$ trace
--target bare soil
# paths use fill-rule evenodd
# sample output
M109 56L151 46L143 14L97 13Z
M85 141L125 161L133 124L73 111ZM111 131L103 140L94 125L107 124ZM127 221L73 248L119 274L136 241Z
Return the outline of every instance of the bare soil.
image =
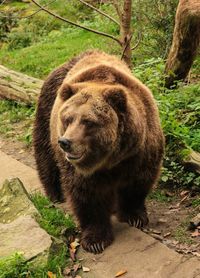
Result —
M160 189L158 186L153 192L159 191L164 197L166 197L164 201L159 199L159 197L155 197L156 194L152 194L147 201L147 207L150 221L148 226L143 231L151 235L169 247L174 249L178 252L186 254L200 257L200 233L199 229L193 230L189 230L188 227L192 218L200 212L200 206L196 206L192 205L193 201L200 198L200 193L188 191L182 188L178 190ZM7 154L10 155L17 160L35 169L36 167L33 149L32 147L27 148L24 143L17 141L14 139L0 137L0 149ZM199 231L199 235L195 236L194 231L198 234Z

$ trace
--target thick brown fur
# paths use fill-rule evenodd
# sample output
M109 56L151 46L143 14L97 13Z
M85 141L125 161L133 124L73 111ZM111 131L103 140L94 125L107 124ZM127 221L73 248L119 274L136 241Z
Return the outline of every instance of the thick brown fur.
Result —
M43 87L39 100L34 131L34 143L36 160L40 178L48 195L54 200L66 197L70 202L79 221L82 232L82 245L85 250L95 253L102 252L113 240L110 218L115 208L119 220L128 223L132 226L140 227L148 223L148 219L145 206L145 199L148 193L159 177L163 154L164 140L160 124L158 112L154 99L149 89L133 76L127 66L115 57L98 51L88 51L54 71L47 79ZM70 143L70 149L64 149L57 143L60 138L68 139Z

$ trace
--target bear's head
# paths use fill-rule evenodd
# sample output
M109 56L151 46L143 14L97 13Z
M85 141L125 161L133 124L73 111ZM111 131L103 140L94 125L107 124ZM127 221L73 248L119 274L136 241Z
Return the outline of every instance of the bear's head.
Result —
M61 103L59 107L58 116L58 142L60 149L65 156L66 160L70 162L79 172L85 175L90 175L97 170L109 167L109 162L114 153L119 149L119 145L122 127L120 122L127 108L127 104L126 93L121 85L105 85L86 82L81 84L68 85L66 84L61 87L58 94Z

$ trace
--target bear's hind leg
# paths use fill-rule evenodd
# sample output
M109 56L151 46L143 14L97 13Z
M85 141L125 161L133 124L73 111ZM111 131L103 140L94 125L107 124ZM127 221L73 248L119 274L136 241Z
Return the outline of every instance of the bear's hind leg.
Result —
M118 194L118 208L117 215L120 222L127 222L130 226L134 226L135 227L140 228L148 224L149 221L148 218L145 205L145 199L148 192L148 190L141 187L144 185L135 184L133 185L124 187L119 189Z

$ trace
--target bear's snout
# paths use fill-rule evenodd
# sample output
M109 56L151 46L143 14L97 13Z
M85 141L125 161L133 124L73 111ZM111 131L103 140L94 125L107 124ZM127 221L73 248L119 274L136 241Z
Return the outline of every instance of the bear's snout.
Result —
M60 137L58 140L58 142L60 146L63 150L67 152L68 151L70 151L72 142L64 137Z

